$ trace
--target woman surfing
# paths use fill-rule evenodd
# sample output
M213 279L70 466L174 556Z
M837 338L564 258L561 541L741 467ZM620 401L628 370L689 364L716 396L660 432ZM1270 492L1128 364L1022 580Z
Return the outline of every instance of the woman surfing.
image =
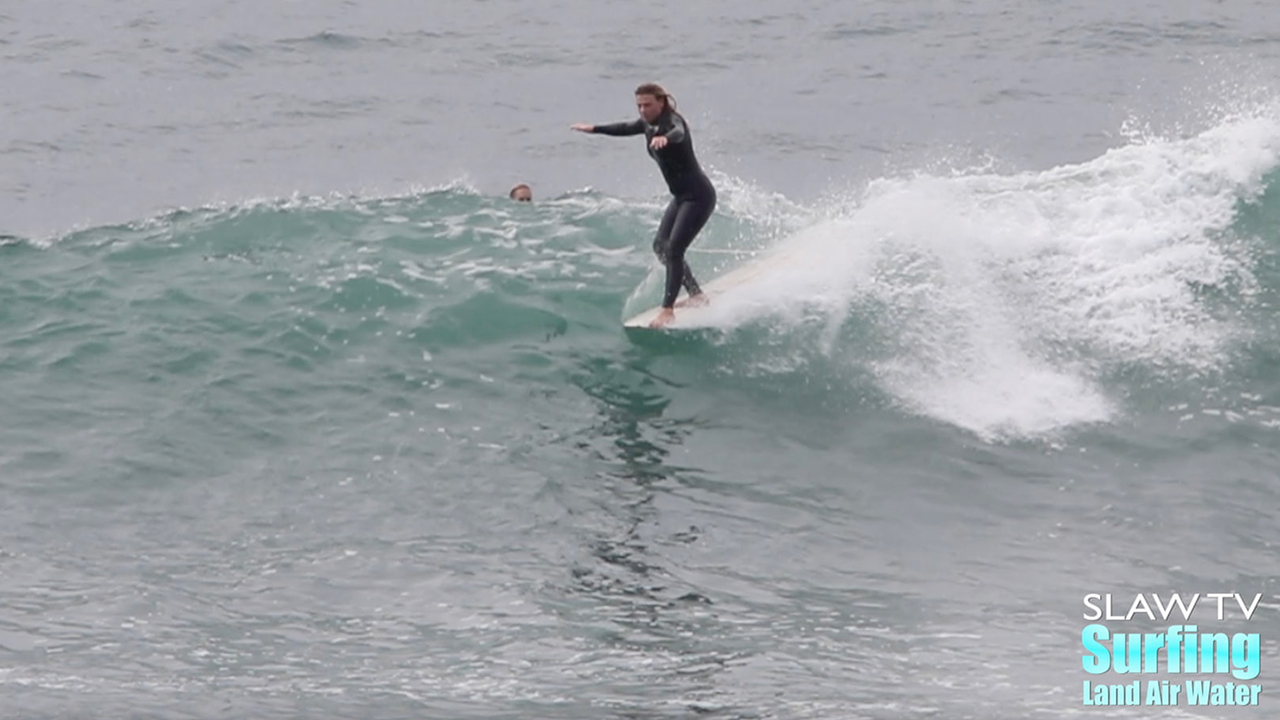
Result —
M655 252L666 267L665 295L658 315L649 326L659 329L674 320L674 307L686 304L701 304L707 302L685 259L685 252L710 217L716 205L716 190L697 162L686 120L676 111L675 100L657 83L644 83L635 90L635 98L640 117L636 120L603 125L575 124L570 128L582 132L618 136L645 135L649 154L658 164L672 197L658 228L653 246ZM688 299L677 304L676 298L682 285L688 293Z

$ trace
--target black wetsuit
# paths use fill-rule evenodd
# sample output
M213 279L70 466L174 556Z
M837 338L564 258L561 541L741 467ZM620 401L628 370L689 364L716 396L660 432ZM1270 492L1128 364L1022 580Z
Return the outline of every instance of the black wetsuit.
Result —
M691 296L702 292L684 258L688 247L710 217L716 204L716 191L696 160L690 134L683 118L673 110L665 110L652 125L639 118L635 121L593 126L594 133L618 136L645 134L647 151L658 164L673 197L664 214L654 241L654 250L667 269L666 287L662 306L672 308L682 285ZM668 143L663 149L655 150L648 144L656 134L666 136Z

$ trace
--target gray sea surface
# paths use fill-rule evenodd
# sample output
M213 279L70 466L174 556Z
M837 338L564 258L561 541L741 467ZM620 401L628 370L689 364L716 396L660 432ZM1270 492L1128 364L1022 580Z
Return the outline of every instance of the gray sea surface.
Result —
M1280 335L1275 317L1280 288L1280 10L1270 2L642 3L576 2L10 2L0 17L0 718L872 718L1270 717L1280 623ZM780 249L758 281L716 299L713 327L687 334L623 333L619 320L656 302L661 275L649 248L667 192L640 140L573 134L568 126L634 118L633 89L652 80L674 93L720 202L688 258L703 281ZM1091 592L1127 617L1139 593L1154 615L1096 620L1115 633L1163 633L1180 622L1237 644L1216 672L1184 674L1158 652L1153 673L1086 673ZM1098 707L1087 686L1199 681L1263 686L1258 705ZM1190 619L1157 611L1172 593L1201 596ZM506 199L517 181L533 186L533 204Z

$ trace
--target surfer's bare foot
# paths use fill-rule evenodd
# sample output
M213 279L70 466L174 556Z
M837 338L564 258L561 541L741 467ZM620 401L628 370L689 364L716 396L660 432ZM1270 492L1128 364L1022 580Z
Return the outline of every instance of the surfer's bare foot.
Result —
M672 308L662 308L659 312L655 319L650 322L649 327L652 328L662 328L674 320L675 316Z
M700 293L689 297L675 303L675 307L695 307L708 305L710 301L705 293Z

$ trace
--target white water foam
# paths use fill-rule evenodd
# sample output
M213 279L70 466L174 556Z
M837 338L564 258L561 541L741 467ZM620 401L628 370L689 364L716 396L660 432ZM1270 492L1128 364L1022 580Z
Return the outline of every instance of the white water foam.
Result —
M1196 287L1229 287L1241 303L1247 301L1252 279L1248 250L1227 234L1239 201L1262 189L1264 175L1280 163L1280 124L1268 113L1225 120L1206 132L1184 139L1141 138L1086 163L1012 175L978 172L951 177L929 175L875 181L843 218L820 221L773 248L790 260L773 266L757 281L721 299L719 315L726 327L769 314L792 323L818 312L826 324L825 340L833 341L853 307L881 306L891 347L871 368L880 385L907 409L967 429L988 440L1043 436L1067 427L1115 419L1122 407L1101 386L1101 371L1119 364L1211 370L1222 365L1239 328L1212 313Z

